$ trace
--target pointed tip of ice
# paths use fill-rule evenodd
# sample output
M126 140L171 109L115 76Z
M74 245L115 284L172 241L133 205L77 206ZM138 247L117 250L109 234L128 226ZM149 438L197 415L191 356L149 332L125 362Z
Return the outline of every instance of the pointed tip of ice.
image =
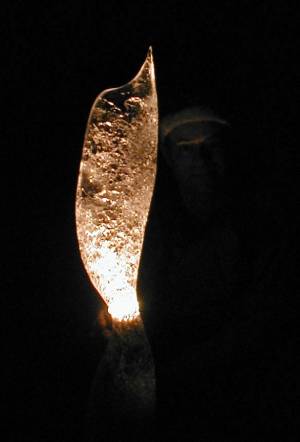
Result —
M150 79L151 82L155 81L154 65L153 54L152 46L150 45L148 49L146 57L143 64L140 69L136 76L135 76L131 82L135 81L139 78L143 76L143 77L149 75L151 80Z
M153 49L151 44L148 49L147 56L146 55L145 66L147 63L150 68L151 75L153 82L155 78L154 66Z
M153 48L151 44L148 49L146 57L145 62L151 65L154 65L153 52Z
M143 63L138 72L129 82L117 87L106 89L100 93L95 102L106 95L108 93L115 90L120 89L126 86L131 85L133 86L136 82L140 82L141 80L145 83L151 84L156 90L155 79L155 74L153 54L152 46L150 45ZM95 106L94 102L93 108Z

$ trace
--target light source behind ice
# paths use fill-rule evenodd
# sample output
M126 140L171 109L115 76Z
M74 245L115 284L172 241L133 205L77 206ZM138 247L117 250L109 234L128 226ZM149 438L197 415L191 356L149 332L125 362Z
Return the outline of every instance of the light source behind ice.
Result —
M130 82L122 87L106 90L97 97L90 113L85 136L76 197L76 220L78 240L82 259L91 280L101 296L107 304L110 314L118 320L138 318L139 312L136 291L136 280L145 227L154 185L156 166L158 120L157 98L151 47L145 61L137 76Z

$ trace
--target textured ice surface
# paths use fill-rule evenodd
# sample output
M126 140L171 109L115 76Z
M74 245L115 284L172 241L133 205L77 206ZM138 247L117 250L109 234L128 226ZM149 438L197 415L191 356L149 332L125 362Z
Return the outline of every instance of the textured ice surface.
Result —
M132 319L138 315L138 306L136 294L136 279L145 226L154 185L156 169L157 136L158 120L157 99L152 54L150 50L140 71L132 81L121 87L104 91L97 98L90 113L85 136L76 197L76 214L77 232L82 260L93 283L106 303L112 316L118 319Z

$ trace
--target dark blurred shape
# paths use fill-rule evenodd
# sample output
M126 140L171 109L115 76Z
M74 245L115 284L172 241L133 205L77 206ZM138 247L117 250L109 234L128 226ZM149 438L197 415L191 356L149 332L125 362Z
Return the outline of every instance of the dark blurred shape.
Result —
M163 120L160 135L160 148L157 179L145 237L140 267L138 289L142 316L152 349L156 368L158 440L268 441L276 434L286 441L295 434L295 408L293 388L296 371L293 362L293 346L295 342L295 294L291 286L295 273L293 239L296 235L295 224L287 215L282 201L266 188L256 189L242 189L242 183L237 180L238 174L232 173L235 151L242 148L242 139L237 143L236 132L226 122L203 109L195 108L182 111Z
M86 420L86 442L108 441L137 442L143 441L149 442L154 440L154 381L153 365L149 345L145 340L144 328L140 317L130 321L111 321L108 312L103 309L100 313L99 320L102 332L106 339L107 344L95 374L91 388Z

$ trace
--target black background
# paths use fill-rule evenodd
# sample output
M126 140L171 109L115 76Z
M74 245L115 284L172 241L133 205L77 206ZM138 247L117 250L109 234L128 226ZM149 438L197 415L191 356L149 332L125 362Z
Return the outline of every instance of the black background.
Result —
M267 186L282 198L291 214L295 199L295 158L293 132L296 121L296 100L295 11L287 6L275 6L270 2L222 2L222 6L205 2L165 2L163 6L150 2L135 4L111 1L95 5L87 2L46 2L30 8L27 2L14 1L1 8L4 50L2 57L2 82L4 97L2 104L2 205L2 241L3 249L2 280L3 316L5 355L2 360L6 415L3 426L9 435L6 440L41 440L80 441L89 387L103 347L95 319L100 305L86 277L77 248L74 214L75 191L84 133L89 111L96 96L105 88L122 85L133 77L142 63L149 45L153 46L155 60L160 114L177 110L188 104L207 104L237 127L242 140L236 154L244 171L244 180L251 186Z

